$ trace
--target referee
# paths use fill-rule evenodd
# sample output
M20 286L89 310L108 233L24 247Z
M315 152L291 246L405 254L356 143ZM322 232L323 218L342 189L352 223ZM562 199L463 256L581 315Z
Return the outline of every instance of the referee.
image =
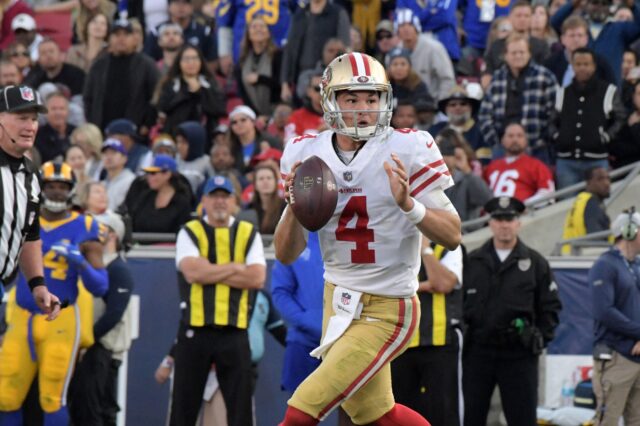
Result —
M11 85L0 90L0 253L0 302L6 285L10 284L16 276L19 267L27 279L35 301L44 314L48 314L47 320L54 320L60 312L60 300L54 295L49 293L44 281L42 246L39 234L39 211L40 189L37 169L25 155L33 146L38 128L38 113L44 113L48 111L39 101L39 95L32 88L22 85L17 86Z

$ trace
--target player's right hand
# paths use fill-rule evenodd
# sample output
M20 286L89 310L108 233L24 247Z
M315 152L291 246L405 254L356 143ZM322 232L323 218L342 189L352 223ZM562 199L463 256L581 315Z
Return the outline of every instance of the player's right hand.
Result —
M292 198L291 188L293 185L295 177L295 172L302 163L301 161L296 161L293 165L290 172L287 176L284 182L284 193L285 201L289 204L293 204L294 200Z
M61 310L61 304L59 298L53 294L49 292L47 287L43 285L39 285L33 289L32 294L37 305L42 312L47 315L47 320L51 321L57 318Z

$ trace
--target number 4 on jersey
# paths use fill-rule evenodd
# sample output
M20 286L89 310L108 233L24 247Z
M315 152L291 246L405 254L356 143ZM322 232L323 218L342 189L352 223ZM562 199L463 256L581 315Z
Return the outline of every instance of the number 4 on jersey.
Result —
M375 263L375 251L369 248L368 244L375 241L374 230L367 228L369 220L366 203L366 196L353 196L348 201L340 217L336 231L336 239L339 241L355 242L355 249L351 249L351 259L352 263ZM354 228L348 228L347 225L356 215L357 217Z

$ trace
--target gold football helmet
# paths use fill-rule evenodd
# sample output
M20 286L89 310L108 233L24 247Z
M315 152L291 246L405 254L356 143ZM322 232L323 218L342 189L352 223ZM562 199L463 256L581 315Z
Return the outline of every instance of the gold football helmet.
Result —
M75 184L76 182L71 166L63 162L53 162L49 161L42 165L41 172L42 182L46 184L48 182L62 182L69 185L69 192L66 201L59 201L51 200L47 198L44 191L42 192L43 198L43 206L49 211L58 213L64 211L71 205L71 201L74 195Z
M328 126L339 133L357 140L366 140L382 133L389 127L392 115L392 106L393 100L391 84L389 83L385 69L376 59L363 53L353 52L336 57L326 68L322 77L321 87L322 105L324 113L324 119ZM380 110L340 110L336 100L336 93L343 90L352 91L377 91L380 95ZM354 114L354 123L357 123L357 114L378 113L378 118L375 125L361 128L356 125L348 128L342 117L345 113Z

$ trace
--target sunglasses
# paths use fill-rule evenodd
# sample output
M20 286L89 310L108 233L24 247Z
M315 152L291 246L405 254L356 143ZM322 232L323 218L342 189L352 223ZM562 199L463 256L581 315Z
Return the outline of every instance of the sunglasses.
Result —
M232 120L231 119L230 124L233 125L240 123L243 123L249 120L246 118L241 118L236 120Z
M11 57L17 57L21 56L26 57L30 57L30 54L26 51L15 51L10 54Z
M314 86L313 89L315 92L319 93L321 90L322 89L318 86Z
M379 41L386 39L390 39L394 36L392 34L388 33L380 33L376 35L376 40Z

